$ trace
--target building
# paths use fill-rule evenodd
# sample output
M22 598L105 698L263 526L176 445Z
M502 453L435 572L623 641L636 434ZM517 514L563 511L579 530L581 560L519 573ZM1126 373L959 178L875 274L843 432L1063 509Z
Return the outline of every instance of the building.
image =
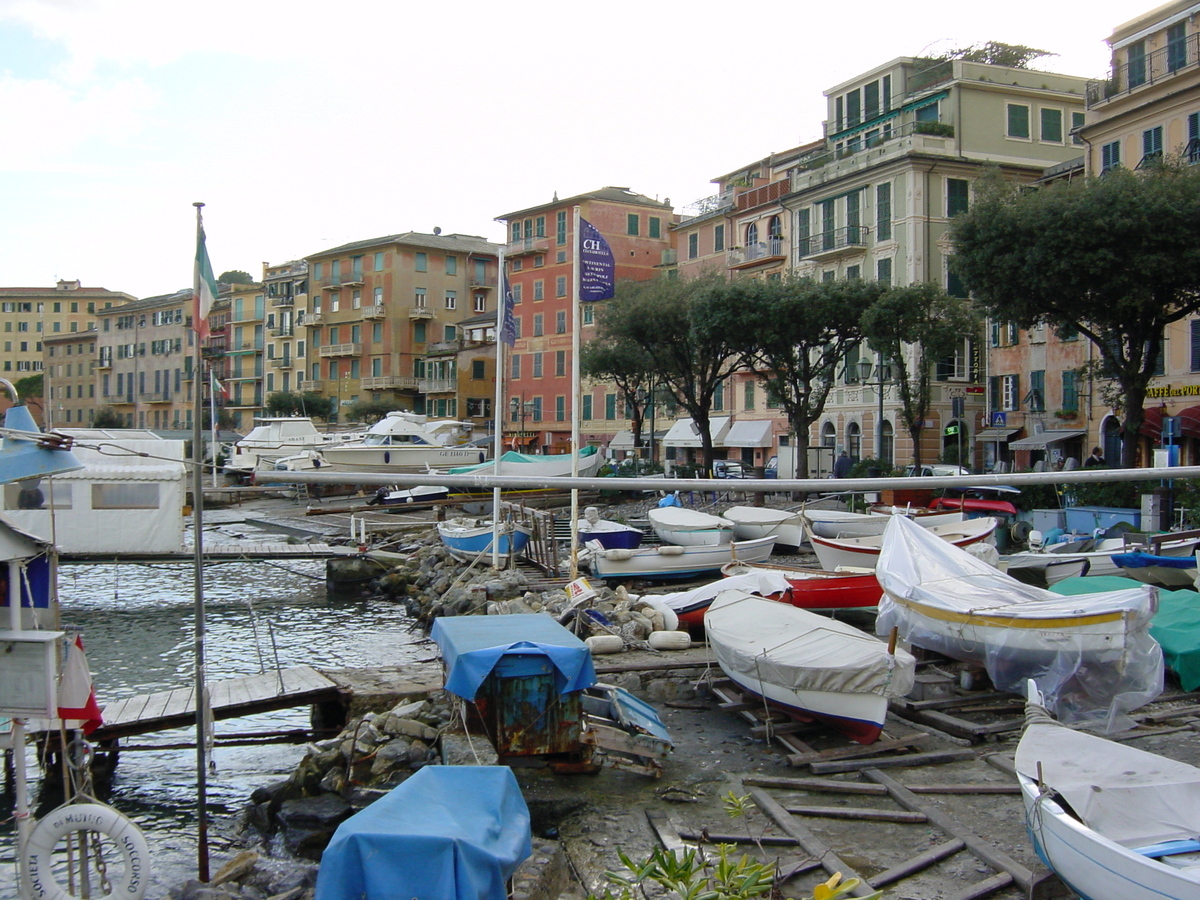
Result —
M649 279L658 275L666 252L672 249L669 229L675 220L669 200L659 201L621 187L606 188L504 214L497 219L504 223L509 239L504 249L518 337L505 362L506 401L504 439L507 446L540 452L568 452L571 436L572 314L575 303L573 270L575 261L574 209L603 235L613 252L615 281ZM603 444L627 426L623 402L611 385L584 384L581 399L581 439L584 443ZM592 306L585 303L581 312L581 342L594 335Z
M305 375L307 361L305 320L308 313L308 266L305 260L293 260L275 266L264 262L262 284L266 302L265 341L265 370L263 388L265 398L276 392L287 393L299 391Z
M253 427L253 419L262 414L264 403L264 360L266 321L266 301L263 284L231 284L227 286L229 307L224 365L225 408L230 423L235 430L247 432Z
M493 410L495 390L496 345L496 329L497 311L493 311L461 320L454 340L428 343L423 364L423 376L418 383L418 389L425 398L425 410L430 417L459 419L470 423L472 439L478 440L494 434L495 424Z
M419 382L426 378L424 363L430 344L456 341L461 320L495 310L499 246L474 235L436 233L431 234L408 232L347 244L306 257L309 277L309 311L304 320L308 341L302 390L320 392L334 403L340 421L346 418L339 411L361 400L386 403L398 409L429 413Z
M97 409L96 390L98 333L94 321L88 330L44 336L43 425L48 428L53 428L89 425L94 421Z

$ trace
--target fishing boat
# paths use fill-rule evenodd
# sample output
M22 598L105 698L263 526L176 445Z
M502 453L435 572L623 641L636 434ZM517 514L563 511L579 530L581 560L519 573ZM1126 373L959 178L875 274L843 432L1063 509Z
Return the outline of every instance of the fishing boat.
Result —
M577 521L578 543L584 544L590 541L596 542L605 549L637 549L641 544L644 534L641 530L623 523L601 519L598 510L594 507L587 507L584 512L584 517Z
M768 704L803 720L818 718L858 743L869 744L879 737L887 712L889 698L906 694L914 685L915 661L912 655L842 622L740 590L724 591L711 603L704 619L708 639L722 671L743 690L763 698Z
M1197 561L1194 552L1183 555L1168 555L1151 553L1140 550L1132 550L1125 553L1113 554L1112 561L1120 570L1122 575L1144 583L1171 588L1192 588L1196 582Z
M728 577L757 572L780 574L790 586L790 603L800 608L814 610L863 609L876 608L883 593L873 569L830 571L821 569L763 563L751 565L741 562L725 564L720 571Z
M335 471L377 473L405 471L426 471L429 467L438 468L484 462L486 451L478 447L464 446L471 433L472 424L451 419L430 419L426 416L406 411L391 411L368 429L361 441L319 448L325 466Z
M261 468L271 468L277 460L310 451L316 451L337 444L361 438L361 433L349 434L333 434L318 431L311 419L296 417L266 417L254 419L255 425L247 435L232 445L229 458L224 468L229 473L247 474Z
M770 556L775 542L774 536L749 541L733 542L724 545L694 546L665 545L635 549L617 549L607 550L593 542L585 544L586 553L581 554L580 559L596 577L617 579L624 578L641 578L649 580L669 580L719 572L723 565L735 560L750 563L762 562Z
M720 578L690 590L665 594L645 595L641 599L658 604L663 604L676 615L679 627L697 634L702 632L705 613L715 598L726 591L740 590L786 603L790 588L787 579L781 575L764 568L745 566L745 572Z
M519 523L503 522L495 529L491 521L461 518L455 518L437 523L438 535L453 557L468 562L473 562L482 556L491 556L494 538L499 537L498 552L504 563L514 553L519 555L529 543L531 532L527 526Z
M448 474L468 474L534 477L567 477L572 475L572 454L524 454L514 451L503 453L497 468L494 460L468 465L459 465L449 469ZM592 476L605 460L596 447L589 446L578 450L578 473L580 477Z
M652 507L647 513L651 526L660 539L666 543L686 547L710 547L730 544L733 540L734 523L726 518L676 506Z
M776 549L797 549L805 540L802 515L798 512L751 506L734 506L725 510L721 515L733 523L733 535L735 540L749 540L774 535L776 539Z
M1200 891L1200 769L1117 742L1060 726L1047 712L1037 688L1030 683L1026 708L1026 728L1016 750L1015 765L1026 813L1028 832L1037 855L1070 889L1084 899L1117 898L1121 900L1195 900Z
M876 630L883 635L895 627L908 643L985 667L997 689L1023 693L1026 678L1033 676L1054 687L1053 708L1059 719L1116 721L1127 711L1152 700L1162 690L1162 650L1148 631L1158 603L1155 588L1139 585L1128 590L1064 596L1016 581L987 563L902 518L896 518L885 533L876 573L885 595L880 602Z
M835 570L841 567L875 568L883 542L883 534L844 538L828 538L813 534L810 540L823 570ZM964 547L985 540L994 532L997 526L997 520L990 518L971 519L925 528L905 517L887 517L888 522L902 519L937 540L960 547Z

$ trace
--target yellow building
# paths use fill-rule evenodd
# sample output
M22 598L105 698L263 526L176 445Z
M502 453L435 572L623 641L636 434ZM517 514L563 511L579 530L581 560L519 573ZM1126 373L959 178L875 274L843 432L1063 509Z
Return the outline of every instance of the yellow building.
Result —
M96 390L96 349L98 333L93 322L88 330L71 333L44 336L43 424L48 428L75 427L91 424L97 411Z
M102 288L84 288L78 280L61 280L52 288L0 288L0 376L12 381L43 371L43 337L84 332L95 325L97 311L121 305L135 299L131 295Z

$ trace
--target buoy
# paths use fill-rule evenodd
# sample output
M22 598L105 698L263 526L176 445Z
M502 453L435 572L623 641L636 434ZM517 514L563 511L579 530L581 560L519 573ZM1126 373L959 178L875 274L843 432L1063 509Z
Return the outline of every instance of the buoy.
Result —
M672 556L683 555L685 549L681 546L675 545L662 545L657 548L657 552L661 555L668 556Z
M55 847L68 834L79 831L94 831L108 836L123 862L120 880L108 881L108 893L100 893L95 884L88 900L141 900L147 890L150 874L150 856L145 838L134 823L113 808L95 803L81 803L62 806L40 820L29 837L24 854L26 871L32 894L40 900L76 900L74 896L55 880L53 854Z
M688 649L692 643L688 632L672 630L654 632L649 635L648 642L650 647L656 650L679 650Z
M624 648L624 641L619 635L595 635L587 638L584 642L593 655L602 654L607 654L619 652Z
M602 552L606 559L617 561L627 560L632 557L632 551L624 548L616 548Z

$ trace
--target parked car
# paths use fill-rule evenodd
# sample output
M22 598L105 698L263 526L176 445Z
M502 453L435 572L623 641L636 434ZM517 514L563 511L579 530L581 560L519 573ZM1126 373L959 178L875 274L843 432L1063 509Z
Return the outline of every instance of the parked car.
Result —
M748 470L742 462L737 460L715 460L713 463L713 473L715 478L726 479L731 479L754 478L753 472Z
M947 476L968 475L972 473L962 466L937 464L935 465L921 465L919 473L916 466L912 465L907 466L904 471L904 476Z

